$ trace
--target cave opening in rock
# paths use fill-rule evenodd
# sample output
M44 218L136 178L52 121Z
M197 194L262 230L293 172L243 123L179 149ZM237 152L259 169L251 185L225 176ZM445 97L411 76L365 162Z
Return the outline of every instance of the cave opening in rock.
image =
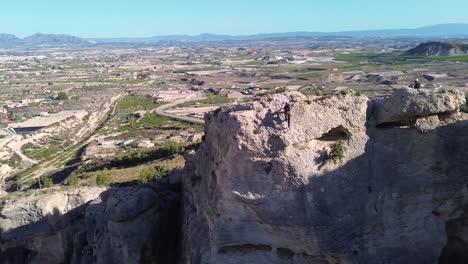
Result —
M318 140L325 141L334 141L345 140L349 140L351 136L351 134L346 128L341 125L337 127L332 129L328 132L322 135Z

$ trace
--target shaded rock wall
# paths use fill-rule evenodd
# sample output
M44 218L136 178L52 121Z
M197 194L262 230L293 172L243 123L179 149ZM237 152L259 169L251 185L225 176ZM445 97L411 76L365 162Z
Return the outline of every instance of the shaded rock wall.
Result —
M179 205L179 191L177 186L173 186L163 183L133 187L104 189L100 188L87 188L67 191L62 190L44 194L40 192L21 197L12 197L3 202L0 212L2 216L0 223L2 230L0 237L0 263L136 263L176 263L177 252Z

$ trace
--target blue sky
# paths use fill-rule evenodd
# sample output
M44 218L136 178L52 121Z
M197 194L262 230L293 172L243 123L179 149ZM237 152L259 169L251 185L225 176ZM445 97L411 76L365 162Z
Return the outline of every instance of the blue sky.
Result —
M339 31L369 29L408 28L447 23L468 23L468 0L289 0L174 0L168 1L150 0L6 0L0 3L0 32L16 34L21 37L38 32L47 33L61 33L87 37L141 37L159 35L212 33L241 35L245 34L300 31Z

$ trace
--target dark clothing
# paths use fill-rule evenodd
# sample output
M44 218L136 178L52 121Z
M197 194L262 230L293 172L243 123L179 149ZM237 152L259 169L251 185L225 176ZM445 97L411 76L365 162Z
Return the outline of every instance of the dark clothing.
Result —
M419 89L421 88L421 86L420 82L416 81L415 80L414 88Z
M289 103L286 103L284 107L284 111L285 117L288 123L288 127L290 127L291 117L291 107Z
M288 122L288 129L290 127L291 121L291 112L286 112L285 114L287 122Z

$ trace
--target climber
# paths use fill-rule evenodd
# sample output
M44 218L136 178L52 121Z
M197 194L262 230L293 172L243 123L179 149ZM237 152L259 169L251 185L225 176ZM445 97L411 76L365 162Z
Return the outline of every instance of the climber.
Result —
M420 89L421 87L421 82L420 84L419 79L415 79L414 84L410 85L411 88Z
M291 106L289 102L286 102L286 103L284 107L284 111L285 117L288 123L288 128L290 128L291 118Z
M419 79L416 79L415 82L415 87L416 89L420 89L421 87L421 82L420 84Z

